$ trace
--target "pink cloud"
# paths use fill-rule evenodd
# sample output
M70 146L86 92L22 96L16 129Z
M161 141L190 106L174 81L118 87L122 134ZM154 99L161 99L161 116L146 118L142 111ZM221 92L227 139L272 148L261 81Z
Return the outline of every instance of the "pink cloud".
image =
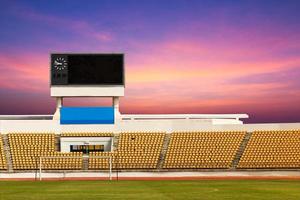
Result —
M47 90L47 85L49 82L49 58L42 55L26 53L21 55L13 56L4 54L0 54L0 70L1 74L0 78L1 88L9 88L17 90L28 90L32 92L39 92Z

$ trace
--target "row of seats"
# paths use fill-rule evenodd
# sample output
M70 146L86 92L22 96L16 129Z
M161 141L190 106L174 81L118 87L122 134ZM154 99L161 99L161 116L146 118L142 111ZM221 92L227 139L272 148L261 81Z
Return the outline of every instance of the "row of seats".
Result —
M101 169L108 168L109 164L109 158L92 158L98 156L107 156L111 157L114 168L125 169L152 169L157 168L157 165L161 151L165 135L165 133L121 133L118 143L118 149L113 152L94 152L90 154L89 165L89 169Z
M8 134L8 138L10 147L13 166L13 169L19 170L38 169L41 163L43 169L82 169L82 153L78 152L74 153L64 153L55 151L55 134L51 133L44 134L34 133L21 133L16 134ZM78 158L74 158L75 155ZM39 159L42 158L42 160Z
M235 155L245 135L245 132L178 132L172 134L171 137L163 167L168 169L183 168L191 169L208 168L230 168Z
M238 168L293 168L300 168L300 131L294 130L296 131L257 131L253 132L251 137L241 158L238 165Z
M120 135L117 152L118 158L117 163L119 168L123 169L130 168L137 168L146 169L144 168L152 169L157 168L157 165L165 136L165 133L124 133Z
M82 156L83 156L82 152L63 153L61 152L53 152L44 157L43 156L41 161L42 163L42 169L82 169L83 163Z
M171 134L171 138L166 150L166 155L163 164L163 168L168 169L192 169L215 168L230 168L241 144L246 135L246 132L176 132ZM258 168L300 168L300 130L293 131L257 131L253 132L240 159L237 168L245 169ZM122 133L119 135L117 151L111 152L90 152L88 169L107 169L109 165L109 158L111 158L113 167L121 169L157 169L166 133L150 133L132 132L130 133ZM8 134L8 137L14 169L37 169L39 165L39 158L43 157L42 164L44 169L82 169L83 165L82 153L63 153L55 151L55 133L40 134L36 133L19 133L17 134ZM64 133L66 137L112 137L111 133L69 133ZM2 137L0 143L0 169L6 169L6 160L4 154Z

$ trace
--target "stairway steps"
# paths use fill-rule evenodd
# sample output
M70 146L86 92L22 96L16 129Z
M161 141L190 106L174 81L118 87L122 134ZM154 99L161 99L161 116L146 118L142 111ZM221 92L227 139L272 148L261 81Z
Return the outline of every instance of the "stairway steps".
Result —
M112 151L116 151L118 148L118 143L120 135L116 133L115 133L113 137Z
M164 162L167 152L171 137L171 133L166 133L163 143L162 149L160 154L158 163L157 168L158 169L162 169L164 164Z
M10 151L10 147L7 134L3 134L2 137L3 141L4 153L5 153L7 166L8 172L13 172L13 166L12 159Z
M247 132L244 137L234 158L231 165L231 168L236 169L237 166L243 154L250 139L252 134L252 132Z
M60 135L55 135L55 151L60 152Z
M83 156L83 160L82 165L83 163L82 169L84 170L88 170L89 168L89 157L87 156Z

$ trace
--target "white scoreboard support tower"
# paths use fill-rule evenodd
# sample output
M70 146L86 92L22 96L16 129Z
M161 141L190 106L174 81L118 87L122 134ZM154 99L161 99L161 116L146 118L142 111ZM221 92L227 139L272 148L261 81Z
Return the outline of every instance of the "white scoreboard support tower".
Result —
M61 120L62 116L61 116L64 98L77 97L108 97L112 98L112 105L114 116L114 122L118 121L121 117L119 109L119 98L124 96L125 86L124 61L124 54L90 54L56 53L51 55L51 64L50 68L51 80L50 89L51 97L56 98L56 110L53 119L56 120ZM103 112L99 109L85 115L91 115L96 112ZM112 113L113 112L104 111L104 117ZM83 109L77 114L78 115L84 114L85 110ZM71 116L73 111L71 109Z
M73 87L55 87L50 86L51 97L55 97L56 101L56 109L55 113L53 117L54 120L60 120L60 110L63 105L63 100L64 98L73 97L111 97L112 99L112 106L114 107L115 117L116 120L119 120L121 116L120 114L119 107L119 98L124 96L125 87L120 86L116 87L111 86L107 86L103 88L99 87L95 88L96 87L87 87L83 86Z

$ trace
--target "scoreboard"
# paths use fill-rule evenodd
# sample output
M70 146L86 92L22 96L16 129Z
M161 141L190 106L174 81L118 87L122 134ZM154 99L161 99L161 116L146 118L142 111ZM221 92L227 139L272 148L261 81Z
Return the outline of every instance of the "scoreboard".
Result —
M51 96L124 96L125 79L124 72L124 54L81 54L56 53L52 54L51 53L50 70L51 79L50 77Z
M51 54L51 85L124 85L124 63L123 54Z

